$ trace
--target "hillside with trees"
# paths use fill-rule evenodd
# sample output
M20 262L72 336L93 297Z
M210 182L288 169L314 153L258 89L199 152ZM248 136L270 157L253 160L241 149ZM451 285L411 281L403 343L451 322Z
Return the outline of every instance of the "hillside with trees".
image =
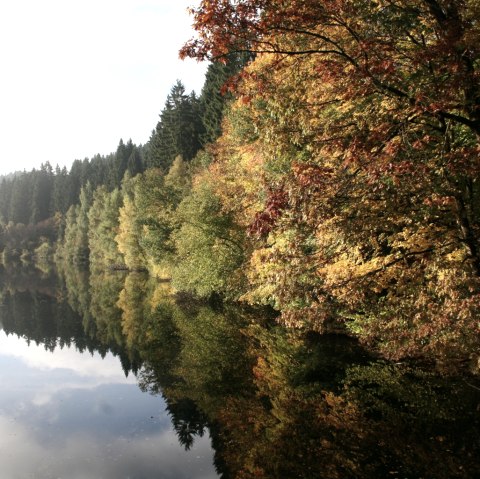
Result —
M192 12L198 37L184 45L180 55L211 61L201 94L188 93L179 81L172 88L148 144L139 146L121 141L114 154L74 162L70 171L53 169L47 162L38 170L5 179L0 186L1 247L4 259L33 256L40 246L55 252L56 263L89 264L92 272L110 268L148 271L154 277L170 279L174 288L204 298L215 297L275 308L283 325L307 331L345 333L353 336L388 358L429 358L452 366L471 360L479 369L480 259L480 190L479 186L480 128L480 8L475 0L324 1L204 0Z

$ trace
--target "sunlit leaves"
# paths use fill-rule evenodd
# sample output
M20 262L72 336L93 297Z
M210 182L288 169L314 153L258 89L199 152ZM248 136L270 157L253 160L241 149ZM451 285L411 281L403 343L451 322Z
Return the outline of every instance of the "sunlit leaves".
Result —
M93 201L88 213L88 244L90 252L90 263L92 268L98 270L120 267L124 264L123 255L119 252L115 238L118 234L119 220L119 211L122 205L122 195L120 191L116 189L109 193L104 187L100 187L94 192Z
M199 39L185 47L182 54L199 57L221 56L231 49L256 51L256 59L244 70L238 103L232 106L229 117L243 119L224 131L214 169L222 179L217 191L234 192L244 210L232 207L227 194L221 196L225 209L249 224L252 251L247 269L250 286L243 297L246 301L272 304L281 311L284 324L322 330L345 328L394 357L422 354L461 356L479 340L474 318L477 311L480 230L478 172L479 100L478 49L471 40L478 37L475 8L472 3L415 1L411 2L322 1L262 2L252 0L230 3L218 1L204 2L193 12ZM256 197L245 195L241 164L244 157L238 150L243 142L259 153ZM237 177L229 180L229 173L236 162Z
M231 214L223 212L221 203L214 191L213 184L206 178L199 178L191 193L183 200L178 209L177 213L181 226L175 234L175 241L177 260L173 272L173 284L180 289L194 292L201 296L208 296L216 292L227 294L235 283L234 278L243 258L244 250L242 243L242 232L235 223Z

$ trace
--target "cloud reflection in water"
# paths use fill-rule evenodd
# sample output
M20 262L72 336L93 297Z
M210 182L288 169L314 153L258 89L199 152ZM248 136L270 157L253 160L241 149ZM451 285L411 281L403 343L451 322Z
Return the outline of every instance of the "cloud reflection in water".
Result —
M208 437L198 438L190 451L186 451L180 446L166 414L164 400L143 393L139 390L134 377L125 378L119 360L109 354L103 361L99 355L92 355L67 348L50 353L41 346L27 344L25 340L6 335L0 330L0 458L2 466L2 479L40 479L63 478L74 479L181 478L204 479L217 477L212 464L213 454Z

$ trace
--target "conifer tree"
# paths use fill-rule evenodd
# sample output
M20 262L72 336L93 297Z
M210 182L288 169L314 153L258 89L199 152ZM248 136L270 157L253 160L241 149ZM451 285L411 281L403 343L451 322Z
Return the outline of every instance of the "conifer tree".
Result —
M127 170L132 178L138 174L143 172L143 159L141 149L136 146L134 146L128 159L127 166Z
M200 115L199 101L194 93L187 95L181 82L177 81L167 98L166 104L160 115L160 119L150 139L147 152L147 167L155 167L167 171L177 155L181 155L185 161L191 161L200 148L200 137L202 133L202 127Z
M44 164L42 164L40 170L33 172L32 179L33 185L32 194L30 202L31 213L30 218L30 223L35 224L48 218L51 216L51 199L53 187L53 169L48 161Z
M66 167L61 168L57 165L55 169L55 173L53 181L53 190L51 198L51 210L53 213L58 212L65 214L72 203L73 205L74 199L71 195L70 180Z
M9 220L16 224L17 223L28 224L31 216L31 212L30 207L31 203L32 183L32 174L25 172L13 178L11 192L11 199L9 207Z
M226 104L233 98L233 94L228 90L229 82L233 82L234 78L245 65L249 57L245 54L239 54L233 53L227 56L225 63L219 61L210 63L207 70L204 83L199 100L203 131L201 137L202 146L213 142L220 136L222 131L221 125Z

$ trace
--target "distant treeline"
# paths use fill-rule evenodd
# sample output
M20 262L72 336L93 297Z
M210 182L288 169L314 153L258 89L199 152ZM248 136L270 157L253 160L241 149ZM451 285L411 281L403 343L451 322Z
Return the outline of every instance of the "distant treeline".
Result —
M68 212L82 201L82 190L94 191L101 187L103 192L111 192L120 188L125 177L132 178L146 170L155 168L158 173L167 172L177 156L189 163L200 149L220 136L222 115L225 103L232 96L221 91L224 84L240 69L243 62L240 56L236 56L226 65L217 63L209 66L201 95L197 96L194 92L187 94L181 81L177 81L170 91L156 127L152 131L149 142L145 145L135 145L130 139L126 143L121 139L115 152L107 155L96 154L92 159L75 160L70 169L52 166L47 160L38 169L14 173L0 177L0 249L7 258L31 255L37 248L46 242L53 243L62 237Z
M2 225L19 223L33 225L52 217L57 213L65 214L71 205L78 203L81 188L89 182L93 189L103 185L109 192L120 186L126 171L132 177L150 168L160 168L167 172L176 156L180 155L186 161L192 160L199 149L219 136L221 129L221 120L225 102L231 95L222 95L221 88L225 83L241 66L240 60L232 60L227 66L217 63L210 66L206 75L205 84L198 98L194 92L187 94L181 81L177 81L170 91L158 122L147 144L136 146L130 139L125 143L121 139L115 152L107 155L96 154L92 159L75 160L68 171L66 167L52 166L47 159L37 170L18 172L0 177L0 221Z

